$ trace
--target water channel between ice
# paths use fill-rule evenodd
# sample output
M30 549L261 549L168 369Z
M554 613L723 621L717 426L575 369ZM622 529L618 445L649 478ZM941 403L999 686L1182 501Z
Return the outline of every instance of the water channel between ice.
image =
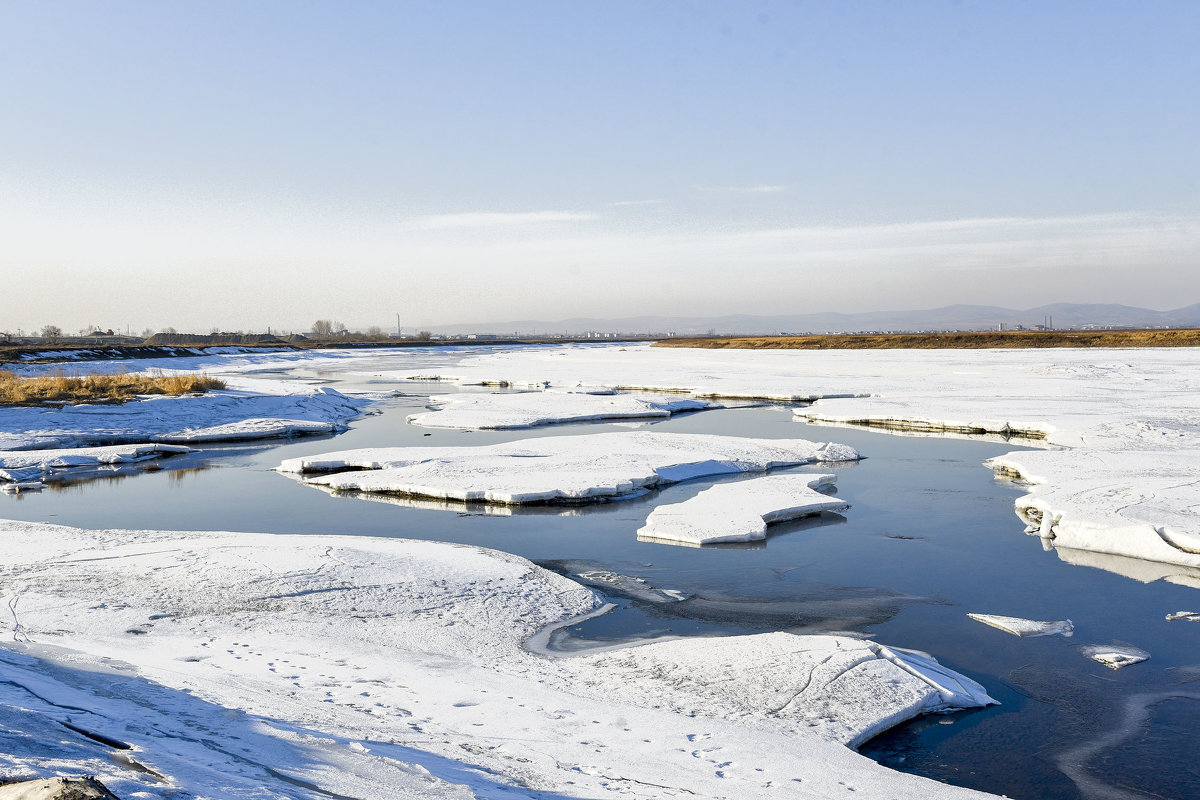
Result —
M583 507L547 507L491 513L481 507L440 507L327 493L270 470L283 459L355 446L480 445L534 436L555 436L627 429L611 423L498 432L432 431L405 424L405 416L426 406L421 396L391 400L338 437L251 446L218 446L164 462L162 471L110 475L4 499L0 516L95 528L259 531L408 537L473 544L513 552L588 583L616 601L616 610L560 633L554 644L564 651L646 637L735 634L777 630L859 633L889 645L930 651L945 665L979 680L1002 705L974 712L922 718L879 737L862 751L892 767L1017 798L1200 797L1200 780L1192 758L1200 737L1189 721L1200 697L1200 624L1164 620L1168 612L1200 607L1197 590L1161 581L1145 585L1103 570L1068 564L1023 532L1012 505L1021 488L993 478L981 461L1015 448L1005 443L900 436L793 422L789 409L778 406L705 411L647 424L653 430L844 442L867 456L859 464L805 467L799 471L838 473L837 494L852 505L848 512L774 526L765 544L696 548L637 541L635 534L655 505L687 499L713 481L683 483L633 500ZM966 618L968 612L1075 621L1075 637L1018 638ZM1128 642L1151 652L1151 661L1115 672L1083 657L1080 645ZM448 391L459 387L407 385L405 391ZM335 388L386 388L339 381Z

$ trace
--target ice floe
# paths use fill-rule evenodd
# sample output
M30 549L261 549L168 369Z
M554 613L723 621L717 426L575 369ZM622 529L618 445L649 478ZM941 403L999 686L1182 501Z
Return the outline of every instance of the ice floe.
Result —
M345 491L381 492L464 502L478 501L505 504L592 502L635 495L654 487L707 476L764 471L777 467L814 463L857 460L857 451L844 445L803 440L758 439L698 434L672 434L641 431L527 439L482 447L426 447L376 448L323 454L282 461L278 470L298 473L335 472L306 479L311 483Z
M222 390L194 396L151 397L120 404L91 404L56 407L0 407L0 450L47 449L130 442L193 442L241 440L302 433L329 432L342 428L348 420L360 415L371 401L346 395L326 387L315 388L278 381L256 381L252 388Z
M468 546L387 538L74 529L38 523L0 522L5 643L0 650L0 761L6 774L49 775L68 769L93 773L120 797L311 798L630 797L828 797L847 793L866 798L981 798L987 795L889 771L846 747L915 715L991 703L983 687L924 656L853 638L780 634L665 641L600 653L548 658L524 647L531 635L603 608L602 596L518 557Z
M1168 621L1177 621L1181 620L1190 621L1200 621L1200 612L1177 611L1167 614L1164 618Z
M830 511L840 511L849 507L848 503L817 490L834 485L837 476L830 474L786 474L715 485L684 502L660 505L651 512L645 525L637 531L638 539L697 546L707 544L765 540L769 524Z
M129 464L190 452L189 447L167 444L136 444L124 445L44 450L10 451L0 450L0 490L27 490L39 487L46 477L76 468L80 468Z
M1115 645L1090 645L1082 647L1081 650L1085 656L1115 670L1128 666L1146 661L1150 658L1150 654L1146 651L1130 645Z
M1039 621L1013 617L974 613L968 613L967 617L1020 637L1036 637L1058 635L1069 637L1073 635L1074 626L1071 620L1051 621Z
M476 393L437 395L430 399L437 407L432 411L409 415L408 421L419 426L433 428L482 429L506 429L525 428L557 423L625 419L649 419L664 418L680 412L720 408L718 404L693 398L622 394L607 392L602 394L578 392L540 391L538 392Z

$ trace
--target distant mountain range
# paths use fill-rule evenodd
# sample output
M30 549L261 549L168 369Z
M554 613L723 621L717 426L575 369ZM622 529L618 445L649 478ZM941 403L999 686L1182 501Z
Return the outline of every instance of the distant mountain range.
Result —
M834 333L881 331L994 330L1002 324L1009 329L1047 325L1059 329L1097 327L1200 327L1200 303L1168 311L1160 311L1115 304L1080 304L1058 303L1024 310L978 305L954 305L934 309L856 313L827 312L799 315L738 315L715 317L688 317L646 316L610 319L576 318L552 322L524 320L507 322L429 326L433 332L446 335L481 334L512 336L555 335L583 336L591 332L682 336L712 333L723 335Z

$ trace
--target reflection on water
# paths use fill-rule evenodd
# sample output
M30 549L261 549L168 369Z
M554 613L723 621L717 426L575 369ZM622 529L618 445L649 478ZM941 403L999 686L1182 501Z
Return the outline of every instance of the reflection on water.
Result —
M1192 777L1169 777L1190 765L1198 743L1196 726L1183 723L1196 704L1180 699L1199 675L1200 624L1165 621L1167 612L1200 609L1199 575L1183 569L1069 551L1044 552L1039 538L1025 536L1012 504L1024 488L994 479L982 460L1013 450L1013 443L905 436L793 422L788 406L710 411L639 425L653 430L845 442L867 456L861 463L798 468L838 474L837 494L852 505L846 513L780 524L757 546L686 548L637 540L636 533L656 505L686 501L715 482L705 480L675 485L632 499L594 506L513 508L316 491L272 470L283 459L357 447L421 445L483 445L523 438L625 429L614 423L514 431L426 430L405 423L405 416L425 406L424 397L396 397L334 439L205 448L126 481L129 472L0 503L0 516L100 528L202 529L408 537L492 547L521 555L596 586L617 604L612 612L558 632L553 645L567 650L646 637L748 633L779 630L847 632L933 653L945 664L979 681L1004 705L976 712L914 721L869 743L863 751L890 765L950 782L1025 798L1078 798L1140 786L1164 796L1197 795ZM1073 619L1075 639L1020 639L969 621L967 611L1044 619ZM1131 643L1152 653L1150 661L1114 672L1081 656L1079 644ZM1076 747L1129 727L1129 706L1151 709L1134 732L1087 756L1085 772L1062 771ZM365 384L382 378L364 373L355 379Z

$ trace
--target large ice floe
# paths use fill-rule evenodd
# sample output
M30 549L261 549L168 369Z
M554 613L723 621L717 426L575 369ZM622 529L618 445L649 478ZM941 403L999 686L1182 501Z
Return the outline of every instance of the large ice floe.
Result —
M819 489L832 487L837 477L831 474L786 474L716 485L683 502L659 505L649 514L646 524L636 532L640 540L697 546L708 544L756 541L766 539L768 524L849 508L848 502L821 493Z
M619 394L611 391L600 393L548 391L481 394L477 393L438 395L431 398L436 410L410 415L408 421L419 426L433 428L486 429L506 429L525 428L556 423L624 419L649 419L664 418L680 412L719 408L718 404L691 398L625 394Z
M467 383L504 381L514 386L595 387L689 392L694 397L760 397L815 401L795 411L799 421L839 425L868 425L894 431L1015 437L1048 449L1015 452L989 462L998 473L1030 483L1030 494L1018 501L1018 513L1061 557L1152 579L1165 577L1200 586L1196 577L1121 563L1121 559L1174 565L1180 573L1200 567L1200 348L988 350L790 351L711 350L630 346L617 347L570 347L517 350L467 358L440 375Z
M922 655L846 637L776 634L666 641L592 654L553 658L526 644L540 632L604 609L604 597L516 556L462 545L384 538L75 529L36 523L0 522L6 643L0 650L0 769L10 777L93 773L120 797L268 798L585 798L612 797L966 798L986 795L886 770L847 747L915 715L991 703L981 686Z
M335 432L345 426L346 421L361 414L370 401L345 395L330 388L261 380L246 388L222 390L200 395L148 397L120 404L84 404L55 407L0 407L0 450L63 448L120 443L191 443L245 440L288 435Z
M341 491L377 492L464 502L478 501L512 505L547 503L593 502L636 495L654 487L707 476L764 471L772 468L812 463L858 460L858 453L848 446L832 443L816 443L801 439L775 440L696 434L673 434L637 431L556 437L544 437L479 447L412 447L359 449L284 460L277 469L295 473L335 473L306 478L308 482Z

